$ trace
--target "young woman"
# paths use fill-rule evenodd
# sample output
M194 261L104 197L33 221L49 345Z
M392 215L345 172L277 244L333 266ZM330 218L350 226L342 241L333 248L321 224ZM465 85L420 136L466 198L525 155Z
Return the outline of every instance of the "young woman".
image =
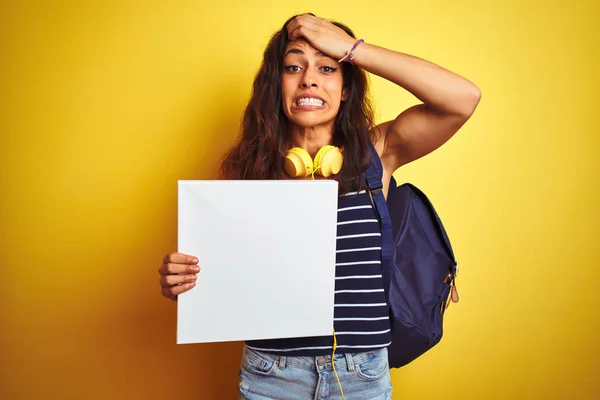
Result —
M337 179L339 185L334 324L337 348L332 365L333 336L253 341L247 342L244 350L239 386L240 399L310 399L315 398L392 399L386 348L390 342L388 311L381 276L381 232L363 176L370 162L370 146L374 146L384 169L382 180L386 197L392 174L396 169L433 151L449 140L472 115L480 99L480 91L473 83L430 62L405 54L385 49L356 38L347 26L318 18L310 13L290 18L272 38L265 51L263 62L254 81L252 96L244 114L240 140L225 157L221 169L223 179ZM378 75L406 89L423 102L400 113L396 119L375 125L368 97L366 71ZM159 270L163 296L174 300L180 294L194 287L200 269L197 257L176 252L166 255Z

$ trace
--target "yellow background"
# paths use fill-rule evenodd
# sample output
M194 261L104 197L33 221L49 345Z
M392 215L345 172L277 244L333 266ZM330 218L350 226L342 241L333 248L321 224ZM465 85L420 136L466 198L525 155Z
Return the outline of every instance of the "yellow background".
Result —
M397 180L415 183L430 196L449 232L462 271L458 280L461 302L448 310L443 341L419 360L392 374L397 399L600 399L597 383L600 367L598 284L600 280L599 166L595 156L599 149L599 3L595 1L362 1L326 2L320 1L255 3L243 1L95 1L3 2L0 12L0 158L1 366L0 397L4 399L220 399L235 398L241 343L175 346L176 305L160 296L156 270L165 254L176 249L176 180L213 178L220 154L232 144L266 42L291 14L309 11L345 22L368 42L426 58L470 79L480 87L484 96L474 116L447 145L396 173ZM416 103L408 92L374 76L371 85L380 122Z

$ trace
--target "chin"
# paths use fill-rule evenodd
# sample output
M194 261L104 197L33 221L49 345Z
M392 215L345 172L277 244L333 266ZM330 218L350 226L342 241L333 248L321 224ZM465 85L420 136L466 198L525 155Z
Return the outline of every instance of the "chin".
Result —
M299 126L307 128L310 127L328 125L333 125L335 120L335 116L326 116L328 117L313 115L309 115L301 116L295 115L288 118L291 122Z

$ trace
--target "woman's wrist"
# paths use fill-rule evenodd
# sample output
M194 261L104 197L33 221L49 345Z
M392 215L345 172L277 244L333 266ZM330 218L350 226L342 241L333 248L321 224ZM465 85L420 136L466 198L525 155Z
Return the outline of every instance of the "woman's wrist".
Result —
M350 63L350 64L354 64L355 52L357 48L360 44L364 43L364 39L360 39L354 42L350 50L347 50L343 58L341 58L338 62L346 61Z

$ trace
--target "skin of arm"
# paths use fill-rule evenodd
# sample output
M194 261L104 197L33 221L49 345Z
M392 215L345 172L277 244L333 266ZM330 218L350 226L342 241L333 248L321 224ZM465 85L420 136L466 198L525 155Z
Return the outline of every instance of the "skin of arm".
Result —
M481 93L477 86L468 80L431 62L406 54L363 43L356 48L354 62L369 72L388 80L409 91L423 103L409 108L400 113L394 120L385 122L376 127L380 134L380 139L375 144L387 174L391 174L399 167L415 160L433 151L448 141L473 114L481 98Z

